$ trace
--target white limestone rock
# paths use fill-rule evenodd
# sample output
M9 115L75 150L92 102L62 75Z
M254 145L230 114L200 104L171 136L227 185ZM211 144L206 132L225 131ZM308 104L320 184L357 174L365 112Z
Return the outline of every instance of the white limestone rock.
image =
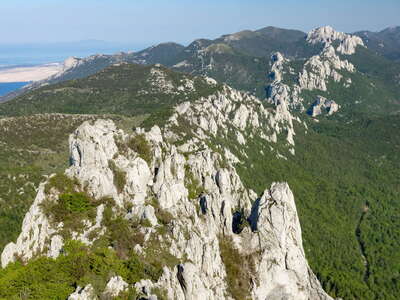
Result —
M119 295L122 292L127 290L129 285L125 282L121 276L113 276L108 282L105 289L103 293L103 295L111 297L115 297Z
M76 291L68 297L68 300L96 300L98 299L96 295L95 294L94 288L89 284L83 288L78 286L76 289Z
M313 117L315 117L324 113L331 115L338 111L340 107L335 101L326 99L325 97L319 96L318 96L314 103L312 105L309 111L309 114Z
M365 46L361 38L357 36L346 34L342 32L335 31L331 26L324 26L314 29L308 33L307 37L307 41L312 44L321 43L325 44L327 46L331 45L335 41L339 41L340 43L337 49L338 52L342 54L350 55L355 53L357 46Z
M323 290L307 263L302 245L301 231L293 195L287 183L273 183L270 190L266 190L261 198L256 201L253 206L251 220L253 229L256 229L258 233L258 242L261 247L260 261L256 266L257 271L256 276L258 284L253 288L252 295L252 299L285 299L289 300L326 299L332 299Z
M303 71L299 75L299 85L301 89L305 89L310 90L318 89L324 91L328 90L326 85L329 78L333 78L333 80L337 82L341 80L344 77L337 71L344 70L352 73L355 71L355 67L350 63L346 60L342 60L337 56L333 47L328 45L322 52L321 54L311 57L304 65Z
M98 198L109 196L118 199L118 193L113 181L114 176L112 171L109 167L109 161L118 153L118 149L115 143L114 136L116 132L115 124L111 121L100 120L96 120L93 125L86 121L71 135L69 140L71 157L71 167L65 172L68 176L77 178L82 184L88 188L93 197Z
M39 187L37 195L32 205L23 220L21 233L15 243L12 242L6 245L1 255L1 262L3 269L11 262L15 261L16 256L20 257L22 260L27 261L33 257L33 256L42 254L49 250L48 255L54 258L57 257L62 246L62 240L59 236L51 237L56 233L56 229L52 227L49 221L42 211L41 205L46 198L45 192L44 191L46 183L42 183ZM51 244L47 244L50 239Z

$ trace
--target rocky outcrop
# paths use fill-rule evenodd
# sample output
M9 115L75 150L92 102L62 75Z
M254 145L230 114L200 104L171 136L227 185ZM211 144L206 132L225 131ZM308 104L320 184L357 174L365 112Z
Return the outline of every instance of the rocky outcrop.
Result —
M114 276L109 280L103 293L106 296L110 297L114 297L118 296L121 292L126 291L129 285L119 276Z
M71 294L68 298L68 300L96 300L98 299L92 286L90 284L83 288L78 286L73 294Z
M253 299L331 299L323 291L320 286L318 281L310 269L306 261L304 251L302 246L301 230L297 214L293 195L289 187L286 183L274 183L269 190L266 190L261 198L256 200L252 207L251 224L252 228L258 231L258 237L253 239L250 243L254 248L260 247L261 252L259 262L256 266L257 274L256 280L258 283L252 293Z
M333 47L329 46L323 50L321 54L311 57L304 65L303 71L299 75L299 85L301 89L312 90L316 89L324 91L328 90L327 89L327 81L331 78L336 82L340 82L343 77L338 71L343 70L351 73L355 71L354 65L353 65L346 60L342 60L337 56Z
M328 114L326 115L331 115L338 111L340 107L335 101L331 100L329 100L321 96L318 96L314 103L312 105L308 112L312 117L315 117L324 113Z
M324 44L323 50L318 54L313 56L306 60L302 67L301 71L295 74L289 60L284 58L282 54L278 53L273 54L271 58L271 71L269 75L270 83L267 88L266 101L275 104L285 103L289 110L294 110L305 111L304 102L301 92L304 90L316 90L327 91L329 82L333 81L337 83L341 83L345 88L349 88L352 83L349 73L357 72L354 66L347 60L342 58L337 54L354 54L356 50L357 46L364 46L360 38L335 31L330 26L313 29L307 36L307 41L312 44L320 43ZM296 82L285 83L287 74L296 75L297 79ZM335 40L339 42L339 45L335 50L334 45ZM336 107L334 104L332 111L335 111Z
M243 149L251 138L262 137L272 146L279 140L277 136L287 133L285 147L293 150L293 124L295 120L287 108L286 102L278 103L276 111L267 110L259 100L247 94L225 87L222 91L205 99L179 104L163 128L155 126L149 131L138 128L131 135L117 129L112 121L99 120L82 124L70 137L71 165L64 173L71 178L75 178L88 194L96 199L106 196L114 199L114 210L123 212L126 219L148 220L147 228L140 228L144 235L144 244L134 248L139 254L150 245L151 238L179 262L175 265L165 265L158 281L144 280L134 283L138 293L144 293L147 298L154 297L153 289L163 290L169 299L229 299L234 288L228 284L228 276L238 276L228 272L224 264L233 259L220 249L231 248L238 253L233 262L243 264L243 272L252 280L244 292L253 299L331 299L322 289L307 263L302 245L301 231L292 192L286 183L275 183L259 197L244 186L235 168L236 157L232 151L246 155ZM25 219L21 234L16 244L8 244L2 255L2 265L6 266L15 254L29 260L35 252L39 255L57 255L63 242L56 238L61 224L51 224L40 210L39 202L46 198L42 188ZM105 228L101 221L104 209L98 205L96 220L88 221L83 233L72 234L72 237L90 245L87 233L96 228L97 238L104 234ZM104 293L113 297L128 288L128 284L118 275L108 282ZM146 159L127 144L140 136L150 144L150 152ZM156 208L168 212L172 219L167 234L158 233L159 224L158 215L154 213ZM211 143L215 138L228 139L231 132L239 132L241 136L235 149ZM68 299L91 299L91 285L79 288ZM122 186L115 186L115 167L126 177ZM242 222L242 218L249 220L249 227ZM227 152L230 159L223 159ZM34 234L28 237L32 227Z
M322 43L326 46L330 46L334 41L338 41L339 45L336 50L342 54L350 55L355 53L357 46L365 46L361 38L357 36L353 35L346 34L342 32L335 31L331 26L323 26L325 27L320 27L313 30L308 33L307 37L307 41L312 44Z
M271 55L271 72L268 77L273 80L272 81L267 88L267 102L272 103L281 110L298 109L303 112L304 108L303 103L303 99L299 96L301 89L296 83L291 87L287 84L283 83L284 70L287 69L286 65L290 60L285 59L281 53L277 52Z
M1 263L3 268L18 258L26 261L37 255L43 254L43 253L50 257L56 258L63 245L62 238L56 234L57 229L52 226L47 218L42 211L41 204L46 200L45 187L45 183L42 183L39 187L37 195L34 202L25 216L23 221L21 233L15 243L11 242L4 249L1 255Z

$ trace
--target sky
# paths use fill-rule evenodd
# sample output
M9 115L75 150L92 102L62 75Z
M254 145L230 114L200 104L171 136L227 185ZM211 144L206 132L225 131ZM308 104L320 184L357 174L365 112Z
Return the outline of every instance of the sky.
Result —
M0 44L20 43L51 43L92 39L116 42L129 43L138 47L162 42L173 41L186 44L197 38L216 38L223 34L235 32L246 29L257 29L268 26L273 26L308 31L313 28L324 25L331 25L337 30L348 32L363 30L377 31L390 26L400 25L400 0L277 0L168 0L17 0L0 0Z

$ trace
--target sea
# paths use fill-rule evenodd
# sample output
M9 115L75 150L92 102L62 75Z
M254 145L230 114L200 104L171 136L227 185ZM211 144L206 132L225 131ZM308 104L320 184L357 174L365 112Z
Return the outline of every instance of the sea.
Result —
M59 55L58 53L54 55L50 54L44 55L37 54L31 55L22 55L18 52L19 56L12 53L8 53L4 51L0 51L0 70L2 70L20 67L34 66L41 65L54 62L62 62L68 55L67 53ZM31 82L0 82L0 97L5 95L13 91L17 90Z
M0 96L3 96L24 86L30 83L31 82L13 82L1 83L0 81Z

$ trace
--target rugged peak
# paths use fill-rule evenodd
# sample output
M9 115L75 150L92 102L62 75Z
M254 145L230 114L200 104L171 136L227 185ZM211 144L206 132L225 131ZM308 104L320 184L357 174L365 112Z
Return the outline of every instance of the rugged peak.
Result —
M335 41L339 41L340 45L338 46L337 51L343 54L348 54L346 55L354 54L358 45L365 46L361 38L357 36L351 35L341 32L336 31L330 26L325 26L314 29L308 33L307 37L307 41L312 44L321 43L325 44L325 46L329 46Z
M307 41L308 41L314 44L315 43L320 42L325 43L329 43L335 40L340 40L344 39L345 35L344 33L336 31L330 26L323 26L314 29L309 32L307 36Z

